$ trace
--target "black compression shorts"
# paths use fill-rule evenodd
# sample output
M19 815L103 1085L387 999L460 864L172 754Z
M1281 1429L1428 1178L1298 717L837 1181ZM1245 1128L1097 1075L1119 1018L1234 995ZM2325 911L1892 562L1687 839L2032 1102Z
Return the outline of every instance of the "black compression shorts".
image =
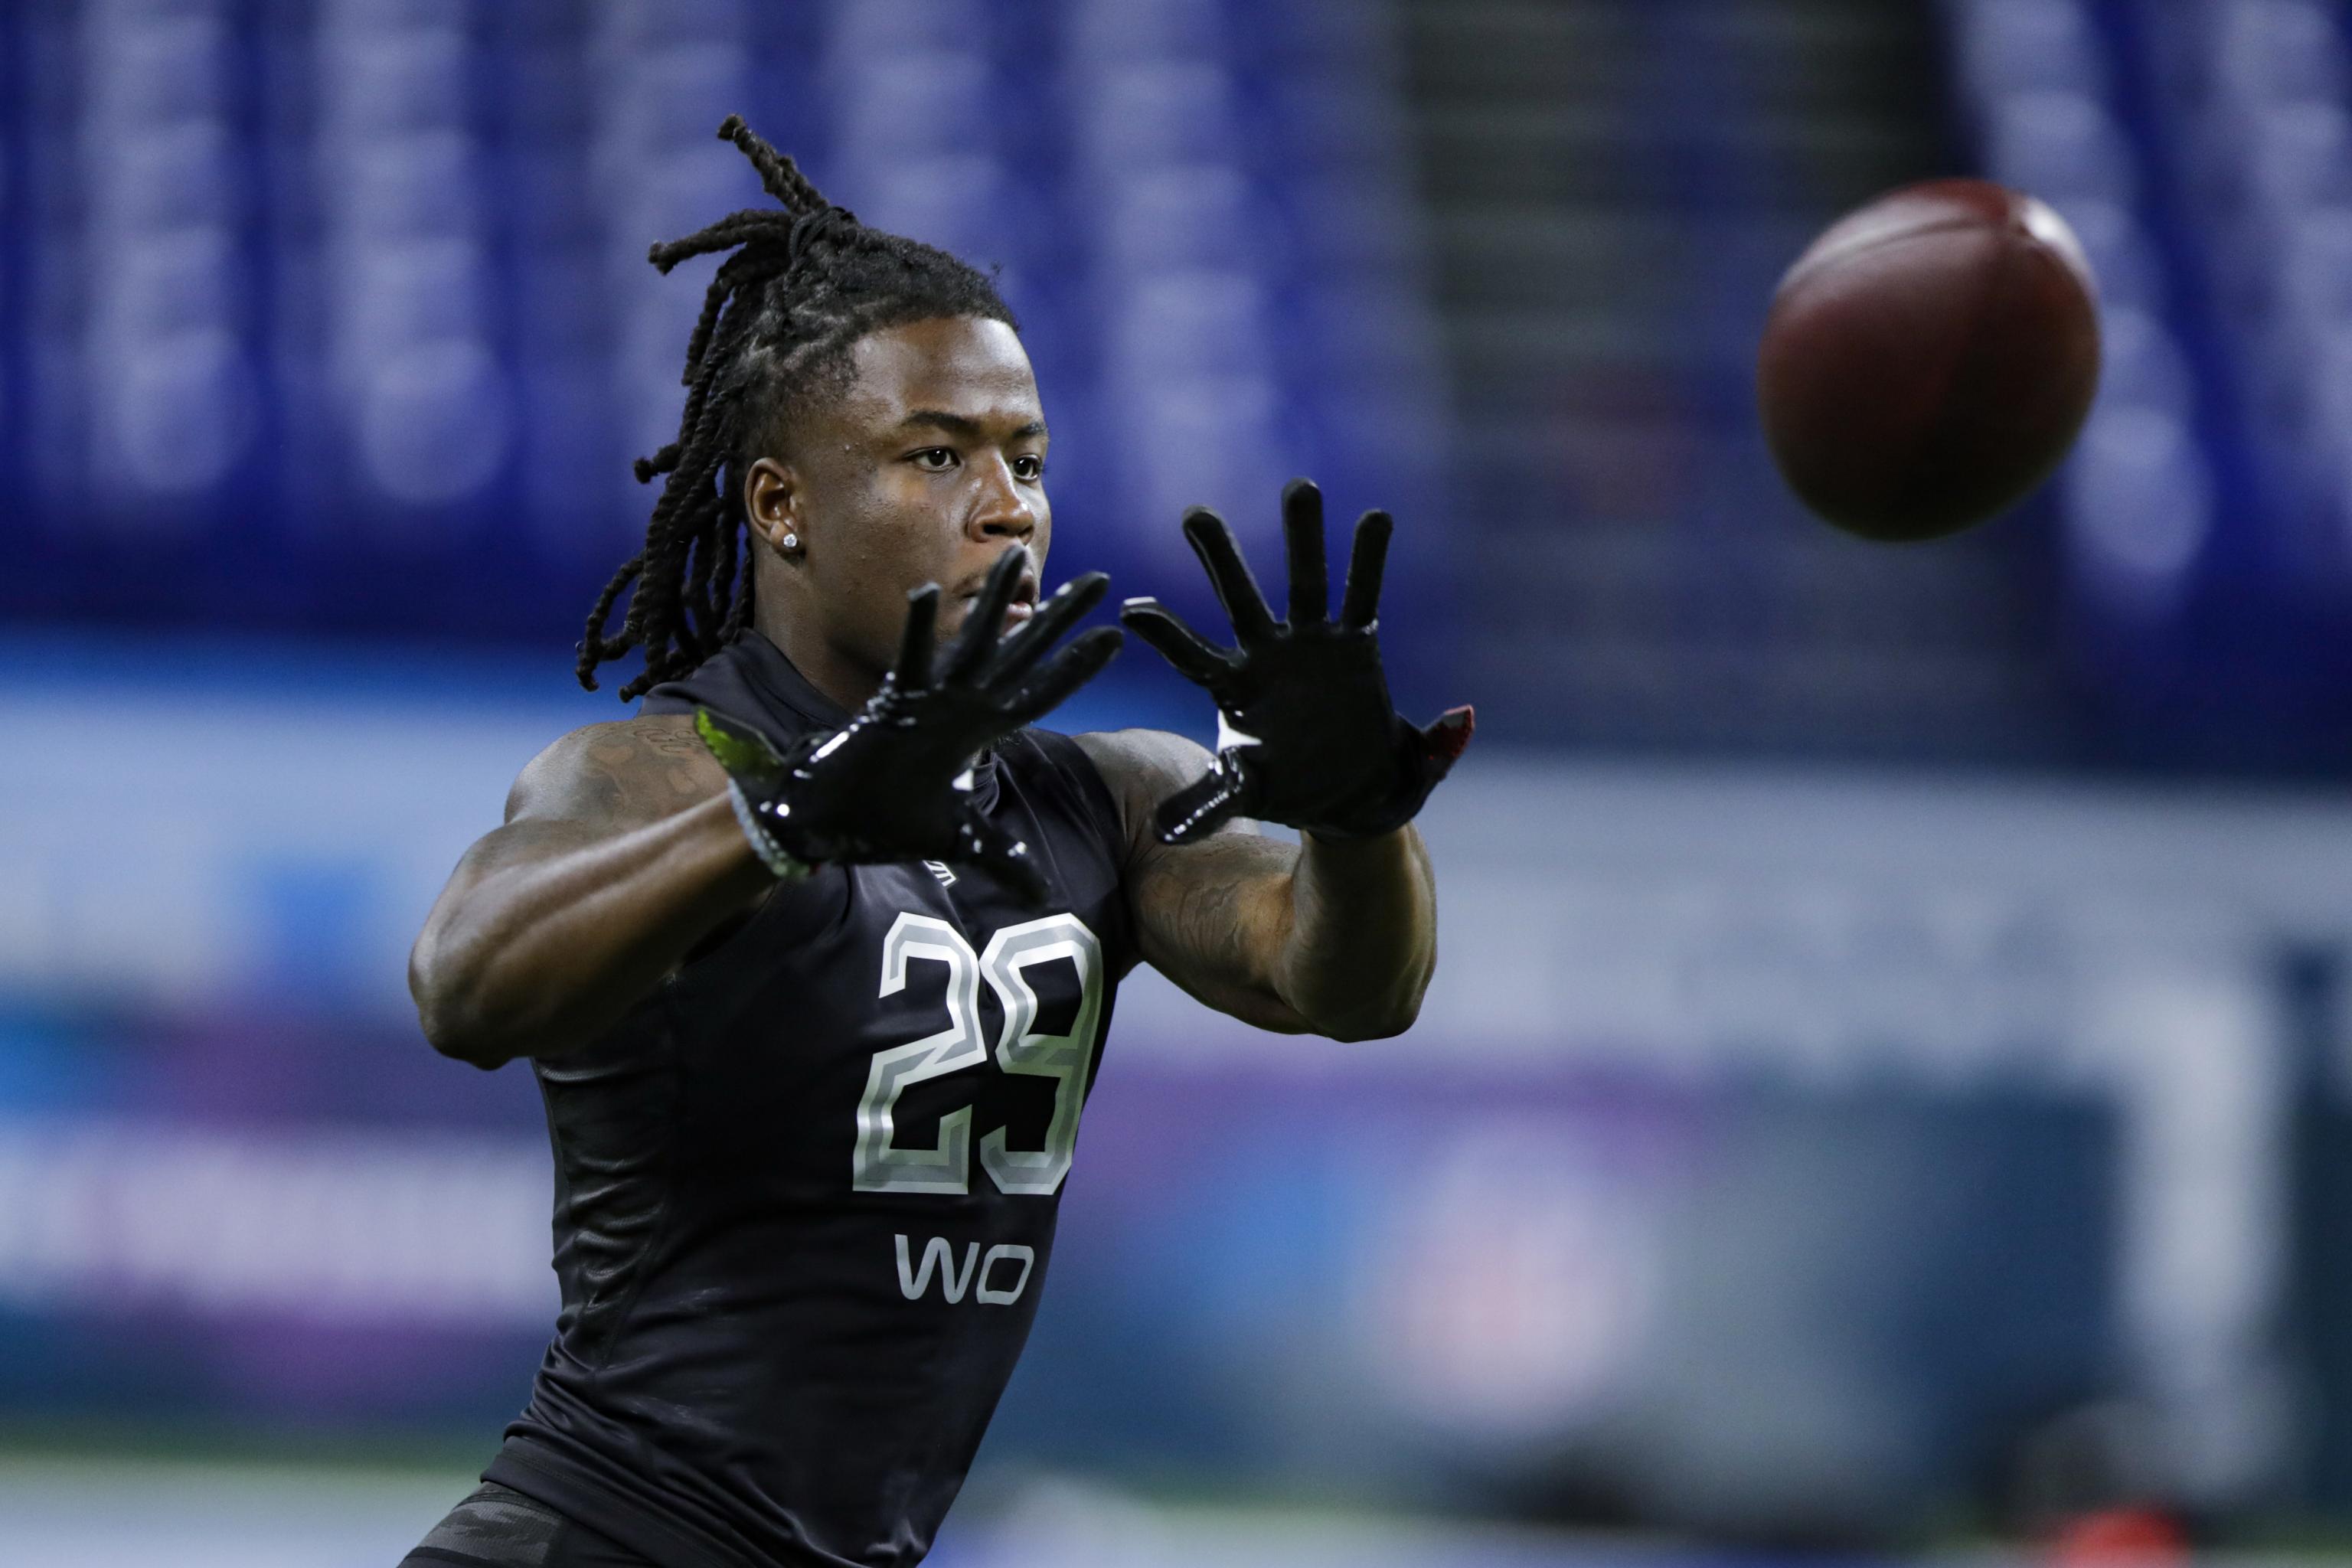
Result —
M655 1563L520 1492L489 1482L464 1500L401 1562L400 1568L659 1568Z

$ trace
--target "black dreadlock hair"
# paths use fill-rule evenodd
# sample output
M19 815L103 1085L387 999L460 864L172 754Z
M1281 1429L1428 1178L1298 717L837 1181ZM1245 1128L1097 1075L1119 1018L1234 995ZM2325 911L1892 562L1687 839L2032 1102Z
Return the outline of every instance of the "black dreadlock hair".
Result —
M792 418L821 395L848 385L851 345L871 331L938 317L974 317L1019 325L987 276L939 248L864 226L825 198L794 164L730 114L717 132L743 152L781 208L738 211L684 238L653 246L647 258L664 275L688 258L732 249L710 284L688 347L682 382L688 389L677 439L634 466L640 483L667 475L640 552L620 566L590 613L575 670L584 688L596 689L595 668L642 647L645 669L618 692L624 701L688 672L741 633L751 618L754 576L740 547L742 474ZM635 582L620 633L604 633L614 605Z

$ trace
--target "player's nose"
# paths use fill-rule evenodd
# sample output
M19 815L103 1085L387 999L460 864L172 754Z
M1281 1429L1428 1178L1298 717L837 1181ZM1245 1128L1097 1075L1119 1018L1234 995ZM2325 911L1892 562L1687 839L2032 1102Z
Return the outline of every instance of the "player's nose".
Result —
M976 540L1007 539L1026 544L1037 530L1038 511L1026 488L1017 481L1008 462L999 456L979 464L980 484L968 525Z

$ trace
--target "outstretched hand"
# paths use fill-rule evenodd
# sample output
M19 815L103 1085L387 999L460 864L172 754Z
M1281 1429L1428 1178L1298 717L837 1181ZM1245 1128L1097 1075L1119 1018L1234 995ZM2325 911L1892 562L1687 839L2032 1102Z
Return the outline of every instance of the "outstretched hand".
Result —
M896 665L866 707L837 732L812 735L781 754L761 734L703 708L696 712L697 731L729 774L739 816L761 858L782 877L801 874L813 864L935 860L971 865L992 872L1034 908L1049 894L1030 847L983 816L971 801L972 766L982 750L1052 710L1106 667L1123 639L1117 627L1096 627L1045 661L1054 641L1104 597L1108 578L1097 572L1066 583L1010 636L998 635L1029 553L1016 545L999 557L956 639L941 656L934 653L940 588L932 584L912 593Z
M1203 837L1234 816L1263 818L1336 839L1390 832L1411 819L1466 746L1475 722L1472 709L1454 708L1423 729L1398 715L1388 690L1377 640L1377 614L1392 520L1384 510L1367 511L1357 524L1339 619L1330 619L1322 500L1315 484L1297 479L1285 488L1282 501L1289 576L1286 620L1275 619L1227 524L1216 512L1195 507L1181 525L1233 625L1235 647L1213 647L1155 599L1131 600L1122 609L1121 621L1213 697L1221 713L1217 761L1212 771L1160 805L1156 826L1161 841L1176 845Z

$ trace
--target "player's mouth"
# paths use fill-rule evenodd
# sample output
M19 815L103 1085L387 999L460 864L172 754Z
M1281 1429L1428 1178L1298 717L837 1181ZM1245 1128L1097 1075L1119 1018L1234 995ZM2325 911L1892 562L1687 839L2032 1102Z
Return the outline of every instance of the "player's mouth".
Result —
M1034 613L1039 595L1039 584L1034 574L1024 574L1016 587L1013 598L1008 607L1005 626L1007 632L1031 619Z
M1031 619L1034 613L1039 595L1039 584L1034 573L1024 573L1017 584L1007 607L999 635L1008 634ZM981 584L975 584L971 590L961 595L967 617L975 607L982 589Z

